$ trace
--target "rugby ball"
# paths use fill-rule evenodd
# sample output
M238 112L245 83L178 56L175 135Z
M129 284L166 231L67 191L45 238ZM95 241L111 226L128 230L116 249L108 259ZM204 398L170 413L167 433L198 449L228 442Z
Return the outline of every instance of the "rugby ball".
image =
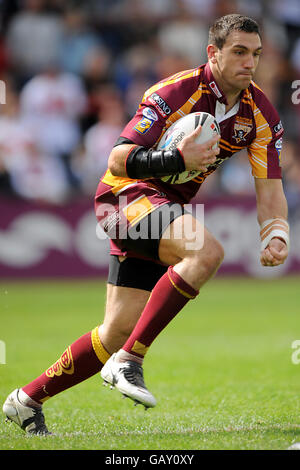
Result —
M186 115L175 122L168 128L159 141L157 146L157 150L170 150L175 149L185 136L190 134L200 125L202 126L202 130L196 140L197 143L204 143L217 134L220 134L220 128L214 116L205 112L195 112ZM202 172L198 171L184 171L184 172L173 175L161 177L161 180L171 184L183 184L198 176ZM217 142L214 147L218 146Z

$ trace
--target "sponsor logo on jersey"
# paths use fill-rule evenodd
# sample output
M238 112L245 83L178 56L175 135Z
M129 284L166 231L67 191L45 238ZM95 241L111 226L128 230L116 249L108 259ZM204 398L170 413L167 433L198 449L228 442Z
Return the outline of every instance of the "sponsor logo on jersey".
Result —
M136 130L139 134L143 134L147 133L154 123L155 121L151 119L144 117L134 126L134 130Z
M273 127L273 131L274 131L276 136L278 136L282 133L283 129L283 126L281 120L278 124Z
M74 373L74 364L71 349L71 347L68 347L67 349L55 363L49 368L45 371L46 376L51 378L55 376L61 376L63 372L70 375Z
M160 97L157 93L153 93L149 98L150 103L154 105L158 112L165 118L172 113L172 110L164 100L164 99Z
M146 108L144 108L142 112L143 116L144 116L149 119L156 121L158 120L158 117L156 112L152 109L148 107Z
M234 133L233 137L236 141L238 143L242 141L245 142L246 138L253 128L253 124L252 120L244 117L237 116L235 120L234 129Z
M222 94L217 85L215 82L216 81L213 81L209 83L209 85L214 94L219 98L223 97L222 96Z

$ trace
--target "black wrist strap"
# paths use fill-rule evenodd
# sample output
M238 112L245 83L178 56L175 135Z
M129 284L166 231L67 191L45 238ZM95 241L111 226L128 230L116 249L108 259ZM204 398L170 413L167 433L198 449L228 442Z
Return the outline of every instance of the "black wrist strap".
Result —
M177 174L185 171L185 163L182 155L178 149L168 150L161 150L147 149L138 145L132 149L127 156L126 165L126 171L128 176L133 179L138 179L160 177Z

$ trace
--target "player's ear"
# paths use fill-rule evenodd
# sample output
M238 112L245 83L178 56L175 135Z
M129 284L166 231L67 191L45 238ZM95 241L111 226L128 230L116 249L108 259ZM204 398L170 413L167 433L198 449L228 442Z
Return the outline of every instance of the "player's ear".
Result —
M210 43L207 47L207 54L208 58L212 63L216 63L217 62L216 55L218 49L215 45L211 44Z

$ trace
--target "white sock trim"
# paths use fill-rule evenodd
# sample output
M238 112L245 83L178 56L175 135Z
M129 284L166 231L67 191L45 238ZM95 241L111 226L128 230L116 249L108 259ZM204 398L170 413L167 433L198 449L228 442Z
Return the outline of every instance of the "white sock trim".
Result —
M121 349L116 353L116 361L119 362L123 362L132 361L136 362L141 365L143 364L143 358L138 357Z
M42 408L42 405L37 402L31 398L21 389L19 389L18 398L22 405L23 404L25 406L37 408Z

